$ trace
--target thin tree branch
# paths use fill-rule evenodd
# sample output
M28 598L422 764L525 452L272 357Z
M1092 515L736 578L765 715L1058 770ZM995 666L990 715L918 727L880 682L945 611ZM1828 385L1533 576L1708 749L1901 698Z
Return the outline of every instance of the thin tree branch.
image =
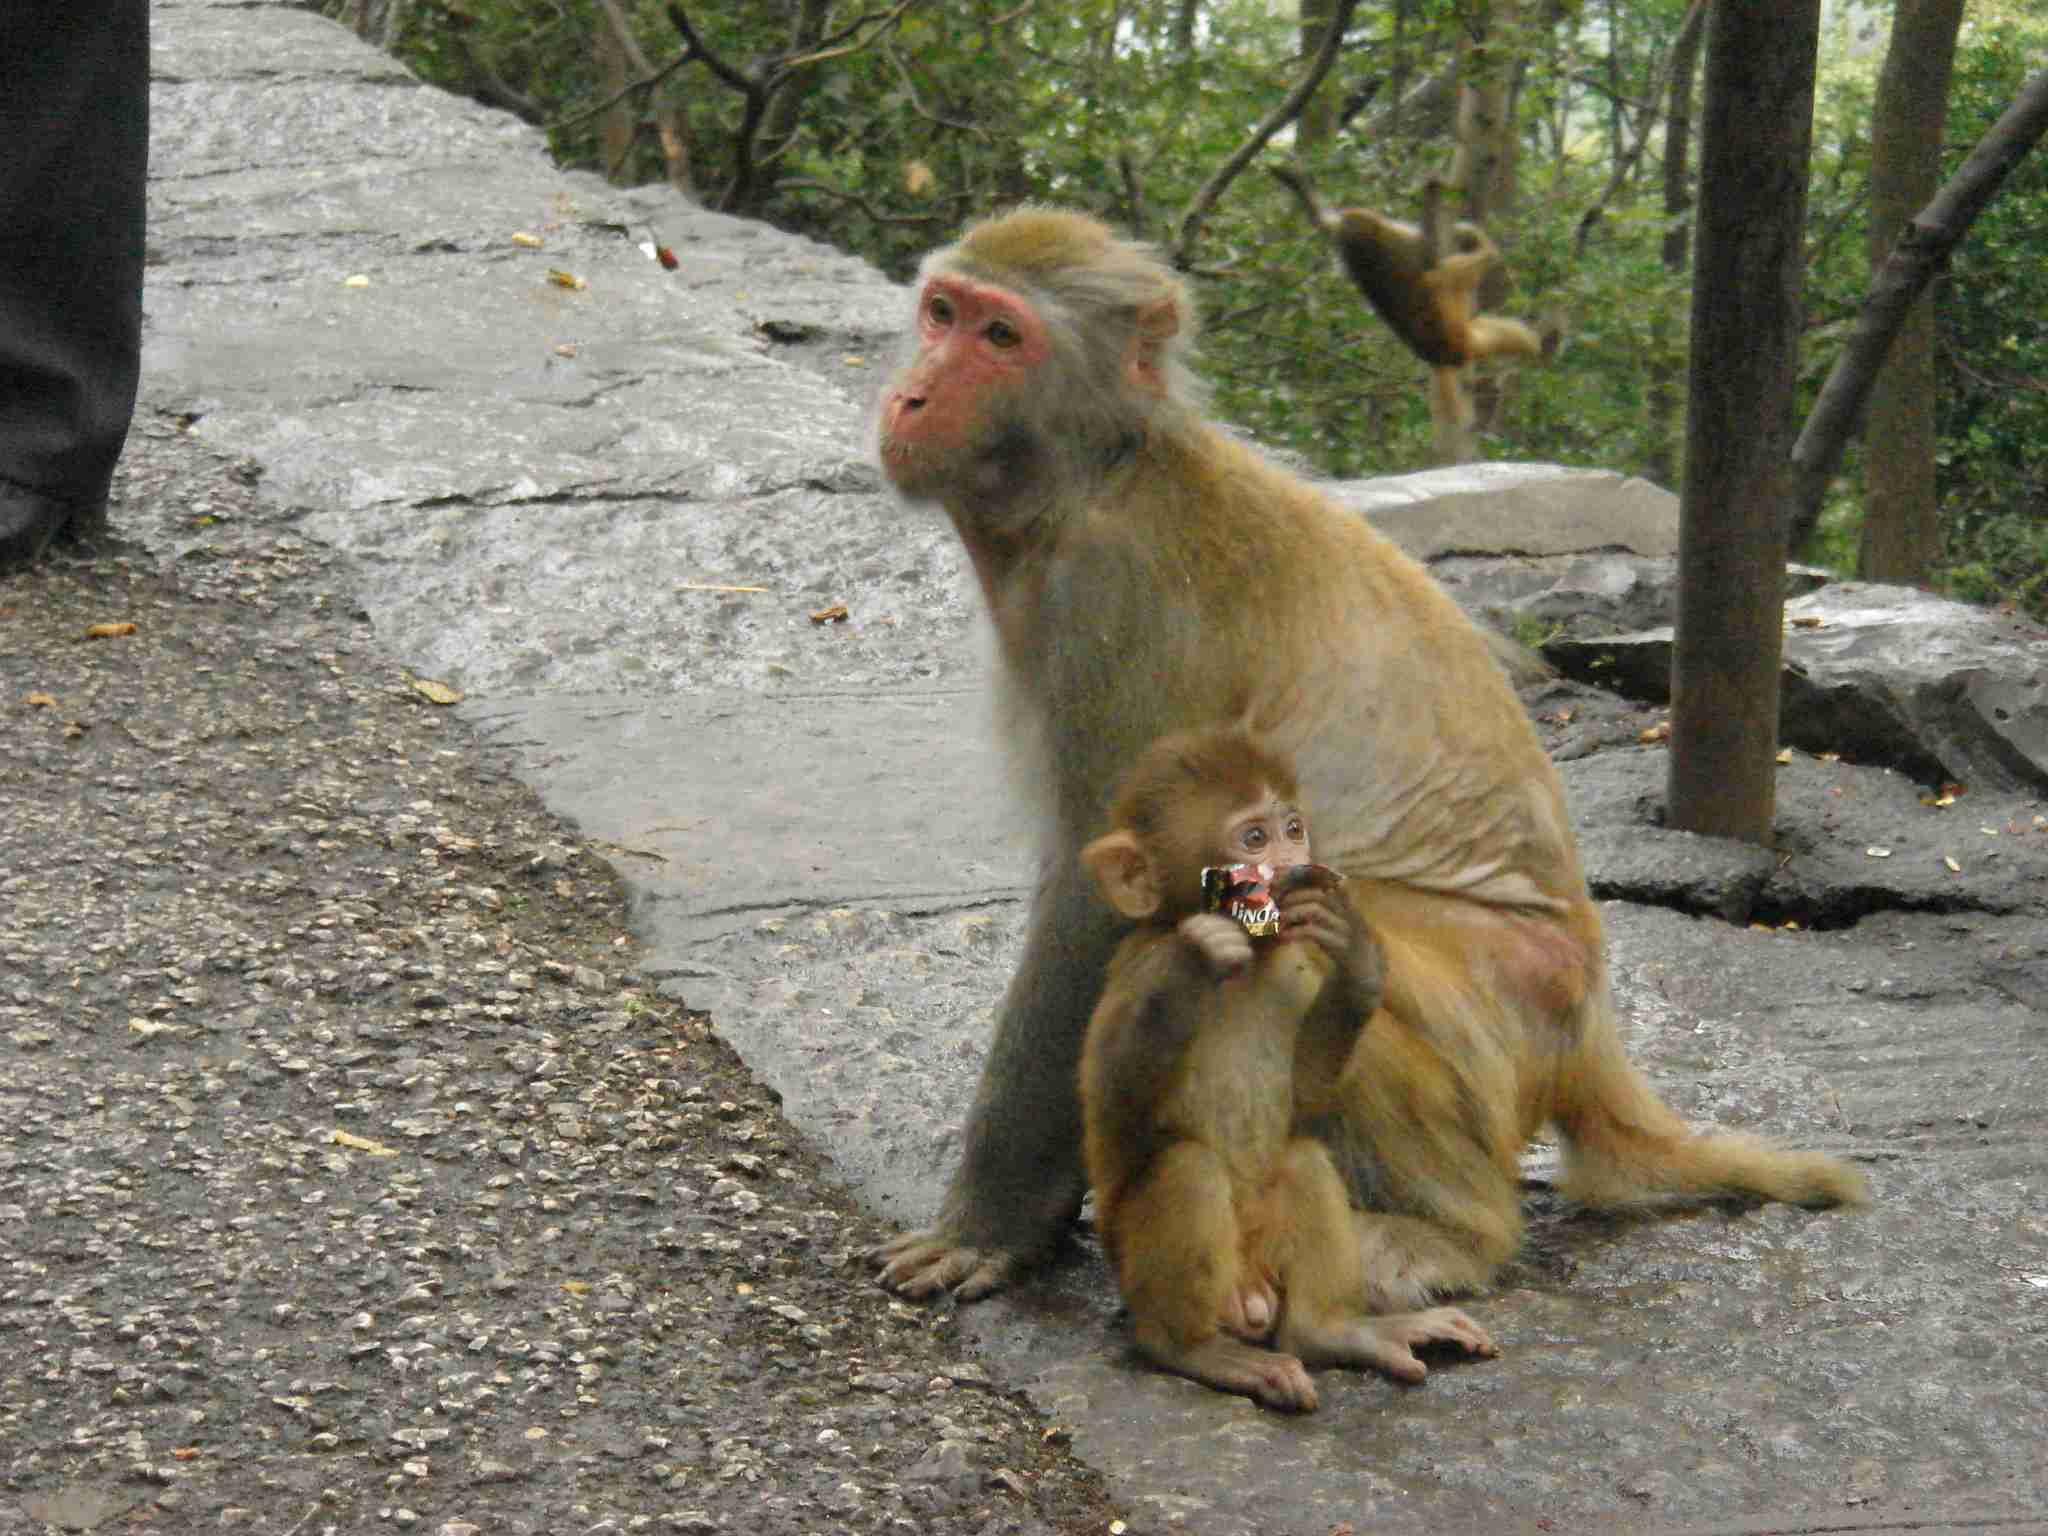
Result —
M1787 547L1802 547L1817 522L1823 499L1888 350L1917 298L2019 161L2048 130L2048 70L2031 78L1949 181L1903 231L1867 293L1855 325L1796 442L1791 455L1793 487Z
M1649 95L1649 104L1631 115L1636 129L1631 146L1617 164L1603 192L1580 218L1574 240L1574 261L1582 260L1593 229L1602 221L1608 207L1625 186L1644 155L1658 117L1655 106L1665 99L1676 62L1696 58L1696 43L1706 15L1707 0L1690 0L1683 22L1659 68L1659 78L1655 89ZM1598 91L1605 88L1589 78L1586 83Z
M1283 128L1296 119L1333 66L1341 50L1343 39L1359 0L1338 0L1316 58L1292 90L1199 188L1186 211L1167 255L1170 265L1181 271L1188 267L1204 221L1229 185Z
M957 220L957 213L939 214L891 214L879 211L861 194L810 179L786 179L778 184L778 190L811 191L856 207L873 222L884 225L949 225ZM969 199L953 194L948 201L963 203Z

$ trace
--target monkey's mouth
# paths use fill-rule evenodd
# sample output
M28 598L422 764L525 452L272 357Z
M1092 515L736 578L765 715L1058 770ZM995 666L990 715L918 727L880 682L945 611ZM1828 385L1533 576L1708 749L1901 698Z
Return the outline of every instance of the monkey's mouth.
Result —
M1245 864L1204 868L1200 873L1205 910L1221 913L1238 922L1254 937L1277 936L1281 927L1280 912L1269 890L1274 871L1268 864Z

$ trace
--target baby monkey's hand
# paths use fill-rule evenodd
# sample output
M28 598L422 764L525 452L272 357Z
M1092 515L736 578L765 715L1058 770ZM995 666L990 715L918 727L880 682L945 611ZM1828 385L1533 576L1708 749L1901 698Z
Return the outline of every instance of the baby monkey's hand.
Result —
M1332 961L1343 984L1353 993L1361 1009L1368 1014L1378 1007L1384 982L1385 964L1382 947L1341 889L1345 878L1327 866L1313 863L1293 866L1276 874L1271 887L1282 918L1282 937L1314 943Z
M1223 979L1240 974L1250 967L1253 955L1251 939L1242 926L1234 919L1218 913L1197 913L1184 918L1177 927L1180 938L1199 954L1213 978Z

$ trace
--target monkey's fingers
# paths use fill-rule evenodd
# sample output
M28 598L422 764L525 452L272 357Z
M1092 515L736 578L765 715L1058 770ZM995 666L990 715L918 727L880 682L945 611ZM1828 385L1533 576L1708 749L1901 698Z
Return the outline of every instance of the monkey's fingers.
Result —
M1287 867L1276 874L1270 886L1276 901L1293 892L1304 889L1332 891L1345 884L1345 876L1329 866L1318 863L1307 863Z
M884 1287L910 1299L926 1299L948 1292L959 1302L977 1301L1008 1285L1018 1268L1017 1256L1005 1250L983 1250L959 1245L935 1229L903 1234L871 1250L868 1258L881 1268L880 1282Z

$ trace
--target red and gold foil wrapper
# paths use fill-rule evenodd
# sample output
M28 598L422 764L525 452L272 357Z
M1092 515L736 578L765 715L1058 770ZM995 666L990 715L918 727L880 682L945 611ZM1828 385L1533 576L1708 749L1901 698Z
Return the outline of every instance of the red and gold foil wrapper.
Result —
M1205 911L1220 912L1238 922L1254 937L1275 937L1281 932L1280 912L1271 894L1270 885L1274 873L1270 865L1245 863L1230 866L1206 867L1200 872Z

